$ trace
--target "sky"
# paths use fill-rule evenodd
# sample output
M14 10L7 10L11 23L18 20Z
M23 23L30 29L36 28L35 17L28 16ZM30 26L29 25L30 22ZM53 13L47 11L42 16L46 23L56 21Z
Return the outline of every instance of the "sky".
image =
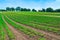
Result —
M27 8L34 9L39 9L46 8L50 7L54 9L60 8L60 0L0 0L0 9L5 9L7 7L15 7L15 9L18 5L19 6L23 8Z

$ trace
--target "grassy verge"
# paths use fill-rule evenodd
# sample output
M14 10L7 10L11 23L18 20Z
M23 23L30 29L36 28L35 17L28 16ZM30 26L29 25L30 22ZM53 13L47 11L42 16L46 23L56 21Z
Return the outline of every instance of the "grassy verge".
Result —
M1 38L1 40L6 40L4 39L5 38L5 35L6 33L5 32L7 32L7 34L9 38L9 40L13 40L14 37L14 34L12 33L11 30L9 30L8 26L6 25L6 23L3 21L3 19L2 19L2 14L0 15L0 26L1 26L1 29L0 30L1 30L1 33L0 34L1 34L1 37L0 38ZM7 30L4 32L4 30ZM3 30L3 29L5 29ZM1 38L2 37L2 38Z

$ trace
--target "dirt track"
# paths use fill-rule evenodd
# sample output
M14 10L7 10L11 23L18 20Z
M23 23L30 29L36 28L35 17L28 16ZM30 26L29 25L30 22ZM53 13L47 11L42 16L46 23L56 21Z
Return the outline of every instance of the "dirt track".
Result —
M27 35L25 35L21 32L16 29L5 21L4 18L3 19L9 28L14 34L15 36L15 40L30 40Z
M5 29L4 29L6 36L5 35L5 40L9 40L9 38Z
M52 34L48 32L41 30L33 28L30 26L29 26L22 24L16 22L16 24L18 24L25 27L30 28L38 32L40 32L46 35L45 36L45 37L50 40L60 40L60 36Z
M18 23L12 20L15 23L22 26L33 29L34 30L42 33L45 34L45 36L48 40L60 40L60 36L58 36L42 30L36 29L31 27L24 24ZM11 25L8 24L7 22L8 25L10 29L14 32L15 35L16 35L16 39L17 37L20 39L20 38L24 40L27 40L26 38L24 38L24 36L23 36L24 35L18 32L16 33L17 30L12 27ZM8 19L11 20L11 19L10 19L7 17ZM18 37L20 35L20 37ZM21 38L22 36L23 38ZM16 34L17 34L17 35ZM19 34L19 35L18 35ZM18 36L17 35L18 35Z
M44 36L51 40L60 40L60 36L55 35L42 30L36 29L26 25L19 23L15 22L16 21L12 21L14 22L17 24L21 25L22 26L26 26L24 27L30 28L34 30L42 33L46 35ZM8 18L8 17L7 16L7 18Z

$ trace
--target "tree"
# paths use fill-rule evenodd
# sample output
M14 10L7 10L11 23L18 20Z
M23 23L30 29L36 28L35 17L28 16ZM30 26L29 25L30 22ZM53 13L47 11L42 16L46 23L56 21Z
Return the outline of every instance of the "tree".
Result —
M38 10L38 12L42 12L42 10Z
M45 9L42 9L42 12L45 12Z
M47 7L46 12L53 12L53 9L52 8L48 8Z
M12 10L8 7L6 7L6 11L10 11Z
M27 11L31 11L31 9L27 9Z
M21 8L21 11L24 11L24 8Z
M11 7L11 9L10 7L11 11L15 11L15 8Z
M29 9L25 8L21 8L21 11L32 11Z
M7 11L4 9L0 9L0 11Z
M20 7L16 7L16 11L21 11L21 8Z
M23 8L21 8L21 11L23 11Z
M34 12L36 12L36 10L34 9L31 10Z
M60 12L60 9L56 9L55 12Z
M23 8L23 11L27 11L27 8Z

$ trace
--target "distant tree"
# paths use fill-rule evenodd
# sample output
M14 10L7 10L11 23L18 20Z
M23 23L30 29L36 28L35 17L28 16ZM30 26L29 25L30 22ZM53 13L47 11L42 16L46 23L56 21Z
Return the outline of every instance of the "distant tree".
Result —
M27 11L31 11L31 9L27 9Z
M0 9L0 11L7 11L4 9Z
M21 8L21 11L31 11L31 9L23 8Z
M48 8L47 7L46 12L53 12L53 9L52 8Z
M45 9L42 9L42 12L45 12Z
M23 8L23 11L27 11L27 8Z
M7 7L6 6L6 11L11 11L11 8Z
M21 8L21 11L24 11L24 8Z
M34 9L31 10L34 12L36 12L36 10Z
M21 8L20 7L16 7L16 11L21 11Z
M12 10L10 11L15 11L15 8L13 7L9 8Z
M60 9L56 9L55 12L60 12Z
M42 12L42 10L38 10L38 12Z
M21 8L21 11L26 11L26 8Z

